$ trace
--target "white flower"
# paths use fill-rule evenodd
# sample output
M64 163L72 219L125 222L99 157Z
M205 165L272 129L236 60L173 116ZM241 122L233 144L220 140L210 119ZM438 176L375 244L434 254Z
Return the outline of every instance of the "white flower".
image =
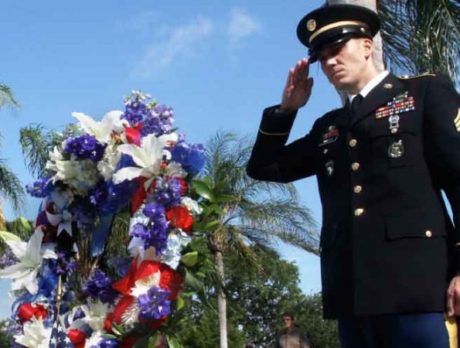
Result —
M185 178L187 174L187 173L182 167L179 163L172 161L167 166L165 175L171 177Z
M197 215L201 214L203 209L202 209L196 201L188 197L183 197L181 201L181 204L185 206L192 214Z
M45 348L49 347L50 340L51 334L51 328L45 328L42 318L37 319L34 316L31 320L24 323L23 329L24 335L14 335L15 342L25 347L30 348Z
M159 286L161 274L160 271L155 272L151 275L141 279L139 279L135 281L135 285L131 290L131 295L137 298L138 297L142 295L147 293L150 288Z
M59 160L57 156L52 157L50 152L50 158L54 158L54 160L47 160L46 169L53 171L56 173L52 178L53 182L60 181L64 182L76 190L76 192L82 195L86 194L88 189L94 186L99 179L99 174L95 163L89 159L81 160Z
M171 134L167 134L157 137L153 134L150 134L141 139L141 147L133 144L124 144L119 146L118 149L121 153L131 156L133 160L138 167L129 167L123 168L113 175L114 183L117 184L127 180L131 180L141 176L150 179L145 182L145 187L148 188L155 176L160 173L160 167L163 156L164 147L168 145L169 143L177 141L177 135L173 133Z
M105 181L110 181L121 156L121 153L117 151L115 144L110 144L106 147L103 158L97 163L97 168L99 172L104 178Z
M93 331L90 337L86 339L84 348L100 347L99 346L99 344L103 338L104 332L100 331Z
M98 301L96 302L91 302L86 305L80 307L83 312L84 312L85 316L81 320L91 327L92 330L97 331L102 331L104 327L104 322L106 318L107 314L111 309L110 305Z
M178 266L181 259L181 252L184 247L191 242L191 237L184 232L178 230L177 234L172 232L168 235L167 246L166 250L161 258L161 261L166 264L173 269L177 269Z
M31 237L28 242L10 240L5 241L11 249L19 262L0 271L0 277L12 279L12 290L19 290L25 288L30 293L35 295L38 291L38 283L36 278L42 264L43 259L57 258L56 253L51 248L55 247L48 245L42 249L43 232L38 228Z
M103 144L107 144L111 139L112 132L121 133L124 131L124 125L128 125L128 121L120 119L124 112L120 111L111 111L106 114L100 122L96 121L89 116L82 113L76 112L72 113L72 116L78 119L83 130L90 135L94 136L99 142Z

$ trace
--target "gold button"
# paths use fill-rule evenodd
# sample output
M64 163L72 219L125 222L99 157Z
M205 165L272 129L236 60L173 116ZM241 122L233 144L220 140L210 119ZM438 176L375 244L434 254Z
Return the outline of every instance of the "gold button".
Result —
M392 134L394 134L398 132L398 129L396 128L392 128L391 131Z
M432 237L432 231L428 230L426 231L425 232L425 236L429 238Z
M349 146L351 147L355 147L357 144L357 140L355 139L351 139L349 142Z
M360 185L355 185L353 189L354 193L358 194L361 193L362 189L362 186Z
M354 162L351 166L351 169L354 171L356 171L360 168L360 164L358 162Z
M360 216L364 213L364 209L362 208L357 208L356 210L355 208L354 215L356 216Z

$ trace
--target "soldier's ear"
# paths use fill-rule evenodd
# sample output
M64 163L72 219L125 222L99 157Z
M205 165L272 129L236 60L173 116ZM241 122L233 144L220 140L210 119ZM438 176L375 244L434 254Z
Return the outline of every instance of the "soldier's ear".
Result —
M373 50L373 42L371 39L367 38L363 38L361 43L364 50L365 58L367 59L372 56Z

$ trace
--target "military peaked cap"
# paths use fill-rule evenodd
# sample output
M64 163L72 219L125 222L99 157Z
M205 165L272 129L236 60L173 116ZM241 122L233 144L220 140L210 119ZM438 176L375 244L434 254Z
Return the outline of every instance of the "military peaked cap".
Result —
M311 12L301 19L297 28L297 36L302 43L309 48L310 62L316 61L319 52L326 47L345 42L351 38L362 37L373 38L380 28L380 21L378 15L373 11L367 8L360 6L344 4L336 5L324 6Z

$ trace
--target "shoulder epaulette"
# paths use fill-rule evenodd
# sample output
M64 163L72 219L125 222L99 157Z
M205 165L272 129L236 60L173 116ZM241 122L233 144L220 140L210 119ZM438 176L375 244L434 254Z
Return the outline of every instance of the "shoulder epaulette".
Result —
M409 76L411 75L406 75L398 76L398 78L403 80L414 79L424 77L430 76L433 77L437 75L435 74L426 72L418 75Z

